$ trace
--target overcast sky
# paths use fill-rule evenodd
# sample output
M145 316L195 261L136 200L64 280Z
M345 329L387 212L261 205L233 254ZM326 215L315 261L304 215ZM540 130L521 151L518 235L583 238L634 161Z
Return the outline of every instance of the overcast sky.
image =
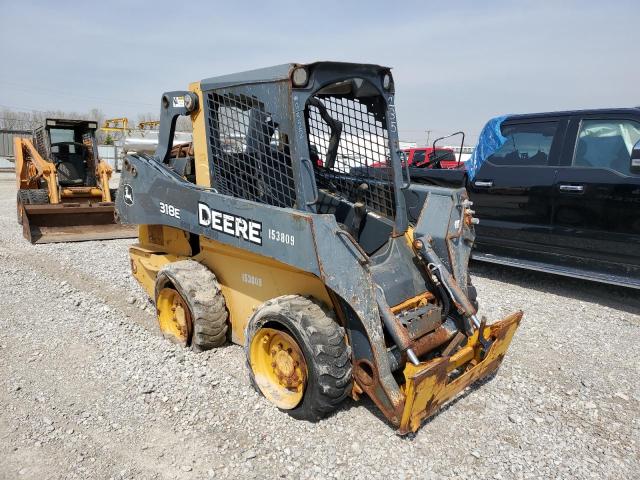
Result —
M640 105L640 65L637 54L640 1L456 1L389 2L305 1L144 2L126 1L91 2L0 0L0 108L83 111L96 107L113 117L128 116L134 121L139 113L157 113L161 92L186 88L189 82L213 76L282 63L333 60L376 63L394 67L401 139L425 142L427 129L432 136L462 129L475 137L487 119L497 114L585 108Z

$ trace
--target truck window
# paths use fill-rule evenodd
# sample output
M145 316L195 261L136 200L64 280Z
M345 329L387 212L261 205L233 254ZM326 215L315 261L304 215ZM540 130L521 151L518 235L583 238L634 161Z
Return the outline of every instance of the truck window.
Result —
M424 162L425 160L426 151L424 150L414 150L412 162L413 166L414 165Z
M574 153L573 166L579 167L610 168L616 171L627 175L631 174L630 169L630 157L633 146L640 140L640 123L628 120L585 120L581 122Z
M549 155L554 136L558 126L558 122L535 122L537 123L504 125L502 128L502 134L507 139L504 145L488 158L488 161L496 165L529 166L544 166L548 165Z

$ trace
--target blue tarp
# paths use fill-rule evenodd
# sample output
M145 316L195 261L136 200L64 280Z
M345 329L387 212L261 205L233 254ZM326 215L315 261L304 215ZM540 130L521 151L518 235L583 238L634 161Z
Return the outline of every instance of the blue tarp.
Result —
M501 123L509 116L505 115L493 118L486 123L479 137L478 142L470 158L465 162L465 166L468 173L469 180L473 180L485 160L501 147L503 146L507 139L501 134Z

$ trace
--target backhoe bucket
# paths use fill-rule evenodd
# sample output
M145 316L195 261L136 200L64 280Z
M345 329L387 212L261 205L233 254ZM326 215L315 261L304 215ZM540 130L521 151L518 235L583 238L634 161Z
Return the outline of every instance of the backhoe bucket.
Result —
M484 327L484 338L480 342L478 329L461 349L451 356L439 358L415 365L408 362L404 370L405 380L404 390L406 398L399 430L400 435L416 431L424 420L436 412L438 408L470 385L496 371L501 363L522 317L520 310L489 326Z
M33 244L112 239L137 237L138 230L137 226L123 225L116 222L114 215L114 204L110 202L89 204L69 203L36 205L32 204L23 205L22 215L23 235Z

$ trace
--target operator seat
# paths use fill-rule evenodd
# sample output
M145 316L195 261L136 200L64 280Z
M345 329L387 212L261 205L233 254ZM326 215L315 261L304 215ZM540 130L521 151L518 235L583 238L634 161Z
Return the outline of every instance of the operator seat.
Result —
M61 186L82 186L85 180L86 168L84 157L85 152L83 148L76 144L58 143L60 144L52 144L52 148L57 147L57 153L52 153L58 174L58 181Z

